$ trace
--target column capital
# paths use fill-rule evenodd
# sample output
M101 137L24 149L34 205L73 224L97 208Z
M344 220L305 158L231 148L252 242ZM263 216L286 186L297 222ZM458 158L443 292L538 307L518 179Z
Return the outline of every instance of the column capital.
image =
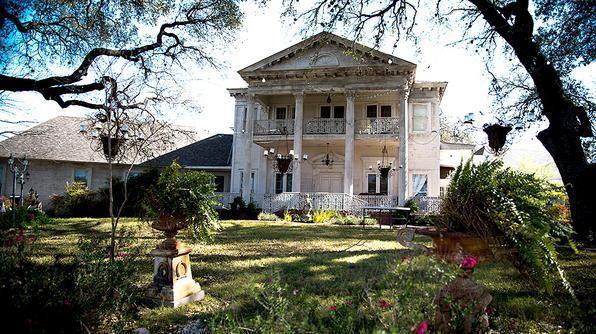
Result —
M357 93L357 91L353 90L346 90L345 93L346 99L351 99L352 101L355 97Z
M296 99L303 99L304 97L304 92L302 91L298 92L294 92L293 94Z

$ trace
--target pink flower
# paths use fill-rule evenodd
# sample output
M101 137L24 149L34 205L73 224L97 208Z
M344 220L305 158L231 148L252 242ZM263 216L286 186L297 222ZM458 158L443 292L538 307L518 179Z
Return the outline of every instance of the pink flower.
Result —
M66 306L70 306L70 304L71 304L69 300L65 298L63 301L63 304Z
M461 268L469 269L474 268L477 263L477 261L474 257L470 256L468 256L463 260L461 264Z
M271 283L272 281L272 276L269 276L262 282L267 283Z
M417 334L421 334L425 333L428 329L428 323L427 321L423 321L418 327L417 330Z
M391 306L386 300L382 299L381 298L378 302L379 306L383 309L386 309L390 307Z
M409 256L405 256L401 259L405 262L410 262L412 260L412 256L411 256L407 255Z
M329 307L329 311L335 311L337 310L337 306L336 305L332 305Z
M27 218L29 221L33 221L35 218L35 214L33 213L29 213L27 214Z
M348 300L348 302L347 300L345 304L347 305L351 305L354 303L350 300Z
M24 240L25 239L24 235L20 234L16 236L15 241L19 242Z
M487 306L485 310L486 314L490 316L490 315L494 314L495 310L493 307L489 306Z
M128 253L126 252L122 252L122 251L118 253L118 257L124 257L128 256Z

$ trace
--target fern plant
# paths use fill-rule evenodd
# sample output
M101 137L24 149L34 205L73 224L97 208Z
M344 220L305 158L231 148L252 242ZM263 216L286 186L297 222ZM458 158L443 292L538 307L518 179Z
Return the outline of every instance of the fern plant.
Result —
M438 223L442 227L451 230L470 233L478 236L494 247L506 246L513 247L516 251L513 256L513 264L542 291L552 295L554 278L558 276L566 290L574 294L558 262L555 243L562 239L569 241L572 230L561 214L560 205L563 192L560 187L530 174L504 168L501 160L487 161L478 165L473 165L470 160L456 168L442 208L442 216Z

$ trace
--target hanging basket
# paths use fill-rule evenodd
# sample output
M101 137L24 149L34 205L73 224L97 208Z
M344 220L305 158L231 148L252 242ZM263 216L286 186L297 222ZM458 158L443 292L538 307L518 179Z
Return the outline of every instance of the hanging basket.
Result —
M287 173L290 167L292 160L292 156L286 155L284 156L278 156L276 159L276 169L282 174L283 174Z
M101 140L103 149L103 152L106 157L114 158L119 153L119 149L120 145L123 141L123 139L121 138L112 138L105 136L101 136ZM110 143L111 149L110 151L108 144L109 143Z
M486 127L482 130L488 135L489 146L496 154L505 146L507 134L513 129L509 126L504 126L497 124L493 124Z
M382 179L387 179L389 175L391 168L390 166L385 166L387 167L379 167L380 175Z

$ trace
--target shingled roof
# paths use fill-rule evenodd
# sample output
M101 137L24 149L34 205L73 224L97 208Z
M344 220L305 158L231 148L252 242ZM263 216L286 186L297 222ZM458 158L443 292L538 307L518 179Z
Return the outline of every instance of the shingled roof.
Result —
M207 167L231 167L233 134L217 134L207 138L178 149L141 164L145 166L158 167L168 166L176 159L181 166L188 168Z
M80 125L87 120L83 117L59 116L39 124L21 133L0 142L0 157L8 157L11 153L19 157L26 155L28 159L50 160L61 161L107 163L103 153L98 151L94 148L91 140L79 133ZM177 138L176 142L180 145L185 145L189 142L197 139L192 138ZM162 147L157 151L153 152L151 155L156 156L163 153L167 148ZM167 150L175 149L177 147L171 147Z

